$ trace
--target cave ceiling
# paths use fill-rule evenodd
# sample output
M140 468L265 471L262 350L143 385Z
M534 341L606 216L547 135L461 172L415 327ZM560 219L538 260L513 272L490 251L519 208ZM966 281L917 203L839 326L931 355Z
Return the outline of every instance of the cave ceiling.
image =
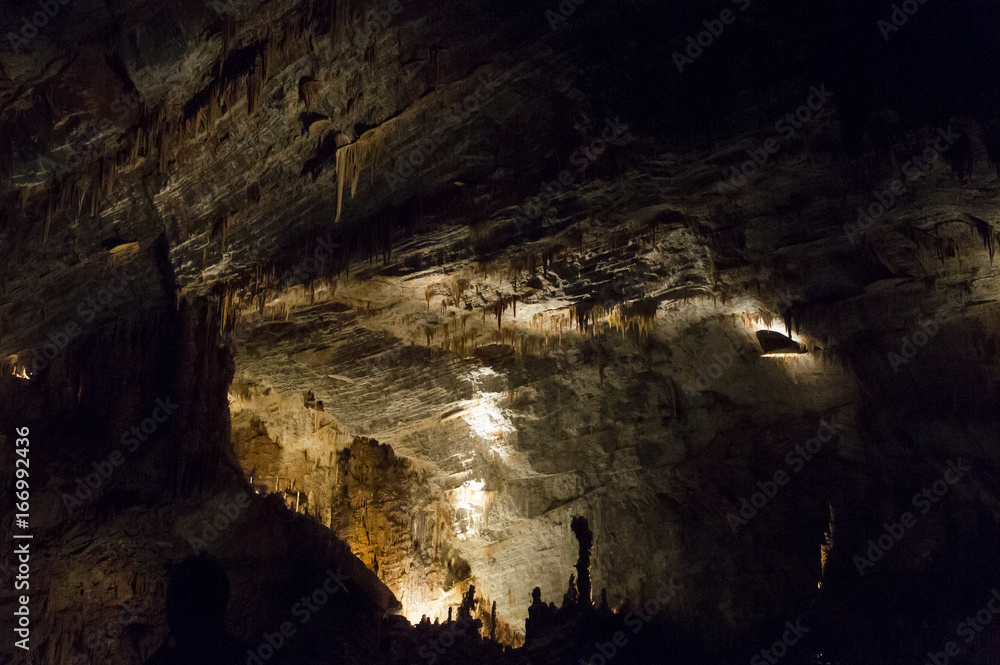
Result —
M146 317L202 305L221 331L212 344L233 355L228 392L232 446L244 475L336 532L397 597L408 619L445 615L471 579L512 626L523 625L532 586L558 600L577 554L569 520L586 514L595 532L594 578L616 602L638 594L667 570L688 580L746 575L752 610L721 584L691 585L683 601L691 616L718 615L721 633L823 581L819 545L839 506L847 534L861 535L867 496L961 455L975 458L984 476L962 491L994 527L1000 517L996 483L998 280L994 258L1000 215L997 10L987 2L926 2L900 26L892 23L893 6L748 0L721 3L362 0L67 1L28 37L39 3L5 2L0 57L0 348L7 375L34 382L46 373L45 347L67 337L124 334ZM823 467L805 466L800 483L757 529L802 529L783 543L747 543L727 519L792 448L836 422ZM948 537L934 531L909 553L908 568ZM757 333L766 329L791 345L766 354ZM755 553L746 559L720 543L743 543Z

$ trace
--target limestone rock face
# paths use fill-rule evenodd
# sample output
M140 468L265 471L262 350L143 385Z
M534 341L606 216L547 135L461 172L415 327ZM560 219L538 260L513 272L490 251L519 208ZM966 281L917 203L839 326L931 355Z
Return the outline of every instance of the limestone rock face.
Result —
M603 589L616 619L568 610L541 641L511 655L470 633L451 659L577 662L576 647L668 586L675 591L655 622L697 653L750 659L793 616L815 626L801 658L821 662L923 658L989 597L1000 551L997 245L1000 141L996 6L977 0L925 4L892 31L883 6L775 0L722 2L735 20L693 3L445 0L241 0L107 3L73 0L26 36L37 2L11 2L0 17L0 35L23 36L0 54L0 423L31 423L40 440L33 518L39 529L39 650L50 663L71 663L83 649L107 663L138 663L164 641L165 566L191 553L198 537L229 573L234 592L228 628L254 645L332 565L348 568L357 592L280 657L296 662L410 662L448 627L404 623L447 618L474 586L478 618L510 645L520 644L536 586L542 603L558 602L579 559L572 520L583 515L594 533L590 569L595 603ZM132 599L122 636L83 643ZM116 451L125 462L98 491L85 480ZM222 534L205 531L243 495L249 499ZM157 400L177 400L177 415L153 421ZM3 616L14 598L2 585Z
M328 529L299 515L294 518L280 502L258 496L244 483L231 446L226 391L232 376L232 358L217 342L218 329L205 323L204 311L185 306L178 312L166 310L159 319L139 320L133 328L106 326L90 340L75 340L41 373L28 382L6 375L2 421L30 427L30 502L32 650L48 663L69 665L84 662L144 663L170 635L163 613L170 568L187 557L204 553L222 564L233 588L229 630L249 645L286 620L297 599L320 585L327 570L339 572L352 597L329 602L326 614L303 630L304 639L288 651L303 654L321 645L341 655L356 650L386 614L400 611L396 597ZM13 581L15 540L4 542L3 578ZM13 612L17 595L12 584L5 584L0 599L5 612ZM14 469L14 446L3 446L3 468ZM13 524L14 506L5 506L4 518ZM4 481L4 490L14 492L13 475Z

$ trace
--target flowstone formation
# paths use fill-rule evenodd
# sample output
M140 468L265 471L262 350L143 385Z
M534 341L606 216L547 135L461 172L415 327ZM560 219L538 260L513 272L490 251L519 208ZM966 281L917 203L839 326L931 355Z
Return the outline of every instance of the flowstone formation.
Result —
M998 216L1000 200L1000 7L984 0L890 4L771 0L701 3L409 0L9 1L0 17L0 520L14 525L13 491L31 491L33 663L135 665L193 643L239 643L243 661L275 663L574 663L771 662L835 665L923 662L960 645L953 662L1000 663L1000 622L977 619L1000 581ZM198 579L215 592L200 629L175 609ZM0 617L22 605L10 583L14 545L0 543ZM30 477L17 477L14 428L30 429ZM0 660L23 655L0 642Z

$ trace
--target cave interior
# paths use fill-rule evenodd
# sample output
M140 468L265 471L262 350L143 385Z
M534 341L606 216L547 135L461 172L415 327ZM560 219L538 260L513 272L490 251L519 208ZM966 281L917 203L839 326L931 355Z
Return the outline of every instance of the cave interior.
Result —
M994 1L622 0L2 0L0 15L0 605L1 665L277 664L702 665L1000 665L1000 273L1000 6Z

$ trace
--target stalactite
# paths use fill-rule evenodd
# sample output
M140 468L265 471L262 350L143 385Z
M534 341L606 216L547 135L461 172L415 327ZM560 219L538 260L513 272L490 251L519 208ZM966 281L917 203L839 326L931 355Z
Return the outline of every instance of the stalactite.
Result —
M991 265L993 263L995 251L995 235L989 223L977 217L968 214L967 217L973 224L973 234L978 234L983 243L984 247L988 252Z
M513 295L509 296L498 294L498 298L484 308L484 317L483 321L485 325L485 316L487 312L492 316L496 316L498 330L501 330L502 317L508 308L514 308L514 313L516 317L516 302L517 296Z
M624 333L633 330L643 337L648 336L655 324L657 311L659 303L656 299L649 298L627 303L620 304L614 307L608 317L608 324Z
M81 215L82 213L87 191L85 186L81 185L78 181L74 181L74 186L78 191L78 203L77 216Z
M137 255L140 247L139 242L131 242L118 245L109 250L109 268L115 268L120 267Z
M264 71L264 60L260 52L255 57L253 66L246 76L247 94L247 111L248 115L253 114L257 103L262 93L265 80Z
M44 248L47 242L50 230L51 223L53 215L53 205L50 199L50 201L46 208L46 213L42 247Z
M590 300L587 300L572 306L570 309L570 316L571 322L575 322L579 333L584 334L591 332L599 319L605 315L605 311L603 307Z
M318 98L321 85L316 79L310 77L306 77L300 80L299 87L299 100L304 104L306 112L311 112L315 109L315 104Z
M158 134L158 169L161 174L166 173L167 169L170 145L170 122L161 122Z
M358 141L338 148L336 154L337 194L337 208L336 221L339 221L342 213L343 193L346 183L350 182L351 197L355 197L361 171L366 164L370 165L372 181L378 168L379 156L388 131L385 124L367 131Z

